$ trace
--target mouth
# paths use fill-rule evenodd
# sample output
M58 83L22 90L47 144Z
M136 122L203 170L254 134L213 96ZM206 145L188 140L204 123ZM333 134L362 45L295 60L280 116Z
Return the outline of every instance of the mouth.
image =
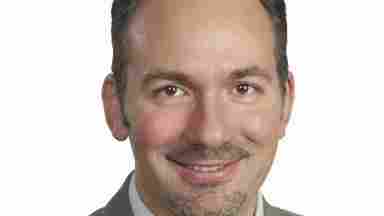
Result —
M176 172L181 179L188 183L192 185L219 185L227 183L233 180L233 178L237 175L239 168L240 163L244 158L240 159L231 161L205 161L190 163L186 163L167 158L167 160L173 164L176 168Z

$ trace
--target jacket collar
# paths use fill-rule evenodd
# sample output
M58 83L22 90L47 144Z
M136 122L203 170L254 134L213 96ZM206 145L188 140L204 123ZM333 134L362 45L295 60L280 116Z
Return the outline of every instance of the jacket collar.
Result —
M108 215L113 216L134 216L129 201L129 183L133 175L134 171L132 171L126 179L123 184L119 190L108 203L105 208L106 212L108 212Z

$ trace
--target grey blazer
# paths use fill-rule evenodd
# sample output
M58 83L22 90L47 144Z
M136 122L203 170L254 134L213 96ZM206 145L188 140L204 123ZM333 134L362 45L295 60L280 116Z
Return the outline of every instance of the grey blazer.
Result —
M134 216L130 205L129 198L129 183L132 176L133 172L131 172L119 190L108 203L106 206L94 212L89 216ZM296 214L271 206L264 198L264 216L301 216Z

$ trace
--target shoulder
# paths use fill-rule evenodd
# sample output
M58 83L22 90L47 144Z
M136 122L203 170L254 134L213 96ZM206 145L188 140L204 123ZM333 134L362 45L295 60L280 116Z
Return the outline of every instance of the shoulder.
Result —
M273 214L266 214L266 216L270 216L268 215L275 216L302 216L286 210L278 208L279 207L271 207L271 208L270 212Z
M102 209L98 209L98 210L94 212L90 215L88 216L109 216L109 215L106 210L105 208L100 208Z
M125 180L123 184L118 191L104 207L97 210L90 215L88 216L129 216L133 215L129 199L129 183L131 178L133 174L133 172L131 172Z
M302 216L304 215L300 215L286 210L270 205L264 198L264 215L267 216Z

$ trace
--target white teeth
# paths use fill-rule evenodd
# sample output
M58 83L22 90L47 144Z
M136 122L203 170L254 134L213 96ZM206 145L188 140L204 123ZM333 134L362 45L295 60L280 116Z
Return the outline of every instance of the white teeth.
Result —
M188 169L191 169L195 171L202 172L216 172L224 168L224 166L202 166L195 165L191 166L187 166Z

